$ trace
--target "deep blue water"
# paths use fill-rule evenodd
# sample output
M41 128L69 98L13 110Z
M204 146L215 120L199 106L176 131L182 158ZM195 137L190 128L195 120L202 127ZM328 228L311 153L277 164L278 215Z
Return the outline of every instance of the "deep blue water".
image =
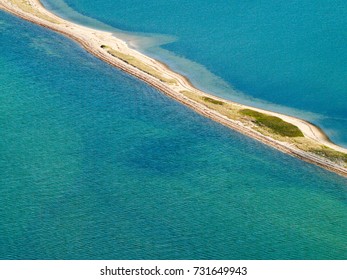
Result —
M102 28L102 25L77 15L76 12L121 30L139 33L163 34L171 36L165 40L160 35L158 41L174 41L161 47L163 48L143 46L145 52L166 62L175 69L189 76L195 84L215 94L234 100L301 117L313 122L325 130L332 140L347 147L347 54L346 50L347 40L347 5L345 0L308 0L280 1L266 0L262 1L218 0L213 1L199 0L188 1L180 0L159 1L155 0L124 0L120 1L110 0L102 0L97 2L90 0L43 0L49 7L65 17ZM60 3L65 3L70 6L70 10ZM241 92L236 94L233 88ZM171 51L170 55L163 49ZM137 42L140 46L145 43Z
M90 55L73 42L55 33L0 12L0 252L0 259L347 259L347 180L334 174L281 153L198 115L141 82L122 73Z

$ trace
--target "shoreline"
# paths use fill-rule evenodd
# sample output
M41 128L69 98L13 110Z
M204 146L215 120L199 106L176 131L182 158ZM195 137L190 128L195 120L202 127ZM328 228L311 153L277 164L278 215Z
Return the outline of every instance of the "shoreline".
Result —
M247 109L269 116L278 118L298 128L303 134L303 138L318 147L323 146L336 152L347 155L347 149L332 143L324 132L318 127L304 120L278 113L249 106L226 100L199 90L192 85L188 78L172 71L168 66L137 51L128 47L125 42L115 37L112 33L98 30L76 24L63 19L45 9L39 0L0 0L0 8L21 18L64 35L77 42L88 52L107 63L141 80L198 113L245 135L283 152L341 175L347 177L347 165L335 162L324 156L300 149L291 139L281 138L276 135L261 130L254 124L254 120L243 118L239 119L230 117L226 114L222 114L225 110L220 110L202 100L209 99L215 104L220 104L235 108L239 111Z

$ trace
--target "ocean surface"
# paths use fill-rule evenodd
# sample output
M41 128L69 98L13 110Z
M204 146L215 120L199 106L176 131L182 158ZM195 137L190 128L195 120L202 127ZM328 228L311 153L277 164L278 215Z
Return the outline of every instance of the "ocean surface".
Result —
M201 116L143 83L123 73L90 55L69 39L0 11L0 246L0 259L347 259L347 179L279 152Z
M236 101L304 118L323 128L328 135L334 142L347 147L347 5L345 0L308 0L280 1L266 0L262 1L218 0L213 1L199 0L170 0L166 1L144 0L101 0L96 3L92 0L42 0L47 7L66 18L98 28L117 28L116 33L120 31L133 32L128 38L128 42L139 49L167 63L174 69L188 76L194 84L214 94Z

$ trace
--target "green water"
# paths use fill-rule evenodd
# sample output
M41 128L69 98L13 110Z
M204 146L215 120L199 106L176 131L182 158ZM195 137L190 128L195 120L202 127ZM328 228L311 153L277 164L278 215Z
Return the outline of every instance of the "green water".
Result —
M139 81L120 72L88 54L73 42L49 31L0 12L0 259L347 259L347 183L346 179L276 151L200 116Z

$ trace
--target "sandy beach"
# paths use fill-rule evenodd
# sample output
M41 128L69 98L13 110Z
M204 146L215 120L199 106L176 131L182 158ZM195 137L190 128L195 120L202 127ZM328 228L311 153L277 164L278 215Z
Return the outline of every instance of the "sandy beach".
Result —
M222 111L199 100L211 100L216 104L231 107L238 111L249 109L270 116L276 117L295 126L302 132L305 143L312 146L336 152L343 158L347 153L347 149L332 143L322 130L306 121L298 118L252 107L225 100L208 93L201 91L193 86L186 77L172 71L165 65L131 48L123 41L115 37L110 33L85 27L65 20L55 15L44 8L38 0L0 0L0 8L19 17L60 33L74 40L90 53L102 60L138 78L167 95L192 109L200 114L281 151L341 175L347 177L346 162L339 160L335 161L321 153L316 153L303 149L289 138L279 137L270 133L265 133L254 125L254 121L244 118L231 118Z

